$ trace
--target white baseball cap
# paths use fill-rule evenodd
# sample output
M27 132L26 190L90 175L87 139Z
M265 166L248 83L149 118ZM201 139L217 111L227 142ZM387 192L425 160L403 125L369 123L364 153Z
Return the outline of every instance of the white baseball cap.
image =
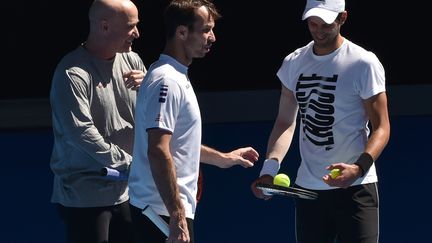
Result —
M334 22L339 13L345 11L345 0L307 0L306 6L304 11L303 13L302 20L304 20L311 16L315 16L319 17L324 20L327 24L330 24Z

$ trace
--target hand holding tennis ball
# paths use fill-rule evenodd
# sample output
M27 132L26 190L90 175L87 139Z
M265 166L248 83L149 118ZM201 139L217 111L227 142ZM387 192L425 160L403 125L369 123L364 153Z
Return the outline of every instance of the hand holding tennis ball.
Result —
M341 171L339 170L341 169L335 168L331 170L329 174L332 179L336 179L339 175L340 177Z
M273 180L273 184L276 185L285 187L289 187L290 185L290 179L286 174L280 173L275 176Z

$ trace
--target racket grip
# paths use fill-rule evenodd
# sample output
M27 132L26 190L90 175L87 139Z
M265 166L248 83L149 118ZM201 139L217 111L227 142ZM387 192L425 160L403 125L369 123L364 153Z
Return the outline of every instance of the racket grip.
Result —
M101 175L113 180L126 180L128 179L128 175L126 172L118 171L118 170L106 167L105 167L101 169Z
M148 204L142 211L142 213L150 219L165 235L166 236L168 237L169 233L169 227L167 223L157 214L154 211Z

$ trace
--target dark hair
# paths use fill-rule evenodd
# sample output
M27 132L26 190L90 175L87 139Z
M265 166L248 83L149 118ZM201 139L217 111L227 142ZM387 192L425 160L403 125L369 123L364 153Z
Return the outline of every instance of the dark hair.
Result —
M164 14L164 20L166 35L168 39L172 38L175 34L176 28L181 25L187 26L189 30L193 30L193 25L197 19L196 17L195 10L203 6L207 8L209 12L209 17L213 18L213 20L216 20L221 17L221 16L215 6L211 0L172 0L166 8Z

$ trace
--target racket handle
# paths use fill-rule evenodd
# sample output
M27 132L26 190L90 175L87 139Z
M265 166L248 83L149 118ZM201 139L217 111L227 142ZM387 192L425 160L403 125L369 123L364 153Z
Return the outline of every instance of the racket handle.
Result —
M127 173L122 171L118 171L118 170L106 167L105 167L101 169L101 175L113 180L126 180L128 179L128 175Z
M169 233L169 227L167 223L157 214L154 211L148 204L142 211L142 213L150 219L165 235L166 236L168 237Z

